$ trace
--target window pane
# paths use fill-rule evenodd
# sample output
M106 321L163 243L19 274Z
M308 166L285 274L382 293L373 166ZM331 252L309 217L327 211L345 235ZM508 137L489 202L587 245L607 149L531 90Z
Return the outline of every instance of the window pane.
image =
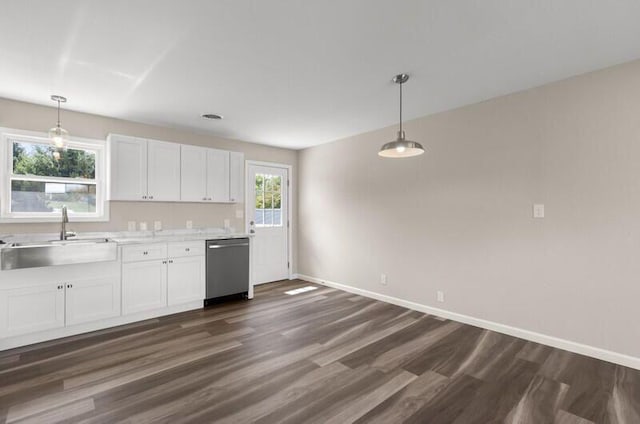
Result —
M280 209L273 209L273 225L276 226L282 226L282 210Z
M272 176L270 175L266 175L264 176L265 180L265 191L271 191L272 189Z
M261 209L264 207L264 203L263 192L259 191L256 191L255 204L255 208L257 209Z
M263 190L263 185L264 180L263 175L259 174L257 174L256 177L256 191L260 191Z
M273 194L269 192L267 193L265 193L264 200L264 207L265 209L269 209L273 207L272 206L273 202L272 203Z
M271 226L273 223L273 210L271 209L265 209L264 212L264 225L267 226Z
M280 192L276 192L273 196L273 208L276 209L280 209L281 207L281 194Z
M95 161L96 157L95 152L75 149L57 149L52 146L41 144L15 141L13 144L13 173L19 175L30 175L60 177L74 178L95 179Z
M19 181L15 180L11 182L11 212L57 212L61 210L62 206L66 205L69 211L75 213L96 213L96 186L92 184L71 184L51 183L31 181Z
M255 212L255 224L259 226L263 225L264 221L264 213L263 209L256 209Z

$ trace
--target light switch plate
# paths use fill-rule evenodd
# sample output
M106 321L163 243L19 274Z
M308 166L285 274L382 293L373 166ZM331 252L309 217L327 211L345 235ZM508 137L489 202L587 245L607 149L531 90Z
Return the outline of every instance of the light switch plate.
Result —
M162 222L160 221L154 221L154 230L158 231L162 230Z
M127 226L127 230L131 232L137 231L136 230L136 221L128 221Z
M244 211L240 209L238 209L237 211L236 209L235 215L237 219L242 219L244 216Z
M140 231L146 231L148 230L147 223L148 222L141 222L140 221L139 226Z
M186 223L186 228L188 229L192 229L193 227L193 221L189 220L187 220Z
M230 228L230 220L228 219L224 219L224 228L226 229Z
M544 204L534 204L533 207L533 218L543 218L545 217L545 213Z

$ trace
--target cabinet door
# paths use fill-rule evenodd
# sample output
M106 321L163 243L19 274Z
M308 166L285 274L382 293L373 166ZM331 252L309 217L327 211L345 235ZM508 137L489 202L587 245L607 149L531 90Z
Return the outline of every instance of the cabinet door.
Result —
M0 290L0 338L13 336L64 327L65 323L65 292L63 283L52 283L37 286Z
M109 135L110 162L110 200L117 200L130 201L139 200L145 200L147 196L147 144L146 140L131 137L115 135Z
M151 310L167 306L167 266L164 260L128 263L122 265L122 315Z
M207 200L207 149L195 146L181 145L181 201L190 201L201 202Z
M244 203L244 178L245 174L244 163L244 154L240 152L230 152L229 187L230 185L229 202Z
M174 305L192 301L203 300L205 296L205 265L204 256L186 257L170 259L168 266L168 305Z
M215 149L207 149L207 191L209 200L215 202L229 202L229 152Z
M148 200L163 201L180 201L180 145L175 143L148 140Z
M111 276L109 277L103 277L71 281L66 282L66 325L78 324L113 317L120 315L120 306L121 302L120 293L120 280L119 276Z

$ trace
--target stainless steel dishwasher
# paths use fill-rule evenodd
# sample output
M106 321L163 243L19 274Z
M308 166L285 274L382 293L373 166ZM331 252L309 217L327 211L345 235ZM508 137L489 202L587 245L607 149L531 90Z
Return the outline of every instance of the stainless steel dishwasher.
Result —
M218 302L232 296L247 296L249 289L249 238L236 238L234 239L227 239L207 240L206 245L206 293L205 306Z

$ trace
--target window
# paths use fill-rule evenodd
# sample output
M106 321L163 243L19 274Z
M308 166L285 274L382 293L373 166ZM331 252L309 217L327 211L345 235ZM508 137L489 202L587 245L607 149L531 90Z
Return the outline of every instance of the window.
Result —
M256 174L255 201L255 222L257 227L278 227L282 226L282 207L281 203L282 187L282 177L273 175L263 174Z
M103 176L104 164L104 142L88 140L70 140L64 149L56 149L45 136L21 133L6 133L2 134L3 151L6 156L2 161L2 193L1 210L2 220L6 222L24 221L29 222L42 222L59 220L62 207L67 206L70 217L78 221L102 221L108 219L105 206L105 184Z

